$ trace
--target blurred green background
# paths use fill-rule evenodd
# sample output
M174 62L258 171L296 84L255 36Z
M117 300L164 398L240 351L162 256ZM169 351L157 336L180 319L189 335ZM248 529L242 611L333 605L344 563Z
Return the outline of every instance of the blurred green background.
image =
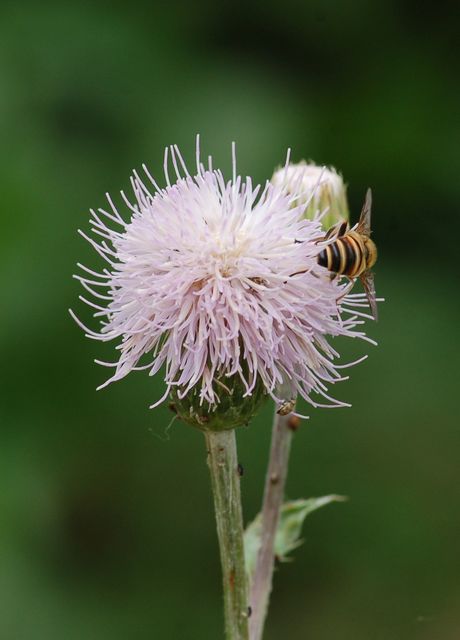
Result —
M266 639L365 640L454 640L460 637L460 530L459 435L456 399L458 375L458 305L459 100L456 4L438 3L434 12L411 0L240 3L172 1L168 3L1 2L0 9L0 179L2 310L0 317L0 640L211 639L222 637L220 572L204 446L201 435L176 421L166 434L171 417L166 407L150 412L147 405L159 396L162 384L139 372L97 394L95 390L108 372L93 363L93 358L111 359L114 347L88 341L67 315L70 305L87 318L77 298L81 288L71 277L77 260L94 267L101 263L75 230L87 227L89 206L103 206L105 192L128 188L130 171L144 162L160 177L164 145L177 142L188 159L193 158L195 133L201 132L203 150L228 172L231 140L237 141L239 170L264 181L292 146L294 159L309 158L338 167L347 179L352 210L357 216L367 185L374 189L374 230L381 255L376 270L378 293L386 297L379 324L367 327L380 346L372 349L359 342L339 345L347 358L371 354L335 392L339 398L353 402L353 409L312 411L295 438L287 491L291 499L335 492L349 495L349 503L330 506L307 519L304 545L295 554L295 563L278 567ZM252 519L259 507L269 440L272 407L268 407L239 437L246 519Z

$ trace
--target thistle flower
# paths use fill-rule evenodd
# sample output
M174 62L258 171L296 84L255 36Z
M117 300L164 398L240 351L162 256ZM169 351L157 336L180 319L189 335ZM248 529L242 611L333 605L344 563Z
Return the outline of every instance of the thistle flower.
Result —
M328 400L328 406L346 406L328 395L328 385L343 378L335 361L339 354L328 343L328 336L366 337L355 328L363 322L352 308L366 305L361 296L349 296L350 283L335 279L316 262L324 233L317 215L309 220L302 215L308 203L302 190L266 182L264 189L237 175L234 146L232 179L226 181L220 171L202 165L197 141L196 174L190 175L176 145L166 149L164 168L167 187L160 188L144 165L145 180L135 171L131 180L134 202L121 193L131 218L125 222L108 194L108 210L91 211L92 238L80 232L109 265L99 273L79 264L86 274L75 276L97 301L79 297L95 310L94 317L101 319L101 332L91 330L72 314L89 338L105 341L118 340L119 359L113 363L95 362L116 368L114 373L99 389L137 369L148 369L151 376L164 367L165 394L151 406L156 407L172 393L183 417L199 427L219 416L215 428L227 428L246 422L256 409L260 398L267 394L280 404L286 395L300 395L314 406L322 406L321 396ZM230 407L240 406L229 422ZM174 167L174 181L168 175L169 163Z
M346 188L341 175L332 167L328 168L304 161L297 164L289 164L287 168L280 168L273 173L272 181L274 185L284 187L289 194L300 194L295 202L299 206L304 205L304 216L310 219L315 219L322 213L323 228L328 229L341 220L348 220L349 214L346 193Z

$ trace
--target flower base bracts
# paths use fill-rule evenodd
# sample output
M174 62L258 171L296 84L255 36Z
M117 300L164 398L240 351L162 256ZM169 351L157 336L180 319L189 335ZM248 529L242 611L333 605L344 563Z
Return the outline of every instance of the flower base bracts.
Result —
M246 394L247 390L239 375L229 377L222 377L215 380L218 402L212 405L200 398L200 387L194 387L182 397L178 387L174 387L170 394L171 408L181 420L203 431L221 431L247 425L257 412L268 397L263 383L259 378L250 396Z

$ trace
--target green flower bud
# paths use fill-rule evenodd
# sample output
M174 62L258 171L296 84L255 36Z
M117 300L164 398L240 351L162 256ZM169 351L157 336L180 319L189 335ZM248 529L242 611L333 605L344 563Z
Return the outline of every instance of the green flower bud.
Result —
M298 192L299 196L293 203L293 207L305 203L304 216L309 219L313 219L327 209L327 213L322 217L321 221L324 229L327 230L339 222L349 219L349 211L346 194L346 187L340 174L333 168L328 168L303 161L298 164L291 164L276 170L271 181L275 185L285 187L288 193L294 195Z
M240 426L247 425L252 417L256 414L263 403L268 397L263 381L258 376L256 385L251 394L245 396L246 388L239 375L235 375L229 378L224 376L215 379L216 391L219 398L219 402L210 406L208 402L200 402L200 386L196 384L183 398L179 397L180 388L174 387L170 394L171 403L170 407L181 420L204 431L221 431L233 429Z

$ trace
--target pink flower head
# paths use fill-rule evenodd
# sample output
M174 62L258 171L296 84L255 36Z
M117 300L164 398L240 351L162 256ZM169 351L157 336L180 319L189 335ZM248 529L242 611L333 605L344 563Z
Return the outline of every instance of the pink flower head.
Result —
M96 238L85 237L109 265L99 273L79 265L85 272L85 276L76 276L97 301L80 298L95 309L94 316L101 319L101 332L93 332L76 319L90 337L103 341L118 340L119 359L115 364L99 363L116 368L114 374L100 388L127 375L131 370L146 369L154 376L164 365L165 395L152 406L160 404L175 386L181 398L192 389L199 389L200 402L215 406L219 401L220 386L216 384L217 378L239 376L245 389L245 395L251 395L258 381L262 381L267 393L278 403L299 394L314 406L324 406L318 400L323 396L330 406L345 406L327 394L329 384L344 379L336 362L338 354L328 343L329 336L366 337L355 329L366 315L352 309L366 304L361 295L349 296L350 282L337 278L331 280L330 273L316 262L324 232L319 219L308 220L301 216L306 204L295 206L301 195L267 182L264 189L237 175L233 147L233 178L226 181L220 171L202 165L197 142L196 175L190 175L176 145L165 152L166 188L160 188L144 166L146 177L143 181L135 171L131 180L134 197L133 204L121 193L131 216L126 223L108 195L109 210L92 211L91 226ZM169 179L168 168L171 161L174 171L174 182Z

